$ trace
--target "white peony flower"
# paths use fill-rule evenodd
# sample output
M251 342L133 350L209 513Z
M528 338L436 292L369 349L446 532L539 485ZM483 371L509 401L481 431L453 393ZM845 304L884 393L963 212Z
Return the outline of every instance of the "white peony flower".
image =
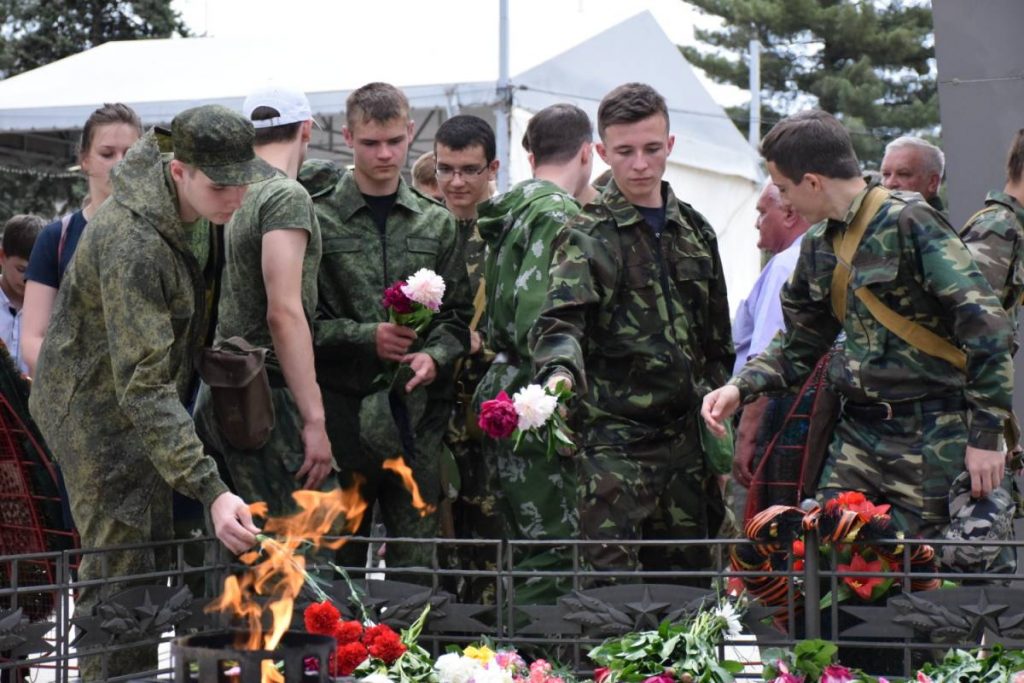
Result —
M724 619L726 624L725 636L729 639L735 639L741 635L743 630L743 626L740 619L740 615L732 603L724 601L715 609L715 614L722 619Z
M557 397L550 395L540 385L531 384L516 392L513 398L513 403L518 416L518 429L525 430L539 428L544 426L548 421L557 407Z
M512 673L496 665L493 666L489 665L487 667L475 673L473 677L473 683L513 683L513 678Z
M437 312L440 308L446 285L443 279L433 271L425 268L419 270L406 280L406 284L401 287L401 291L412 300Z
M388 675L381 673L373 673L359 679L360 683L395 683Z
M448 653L439 657L435 663L435 668L438 673L440 683L469 683L483 668L478 660L455 653Z

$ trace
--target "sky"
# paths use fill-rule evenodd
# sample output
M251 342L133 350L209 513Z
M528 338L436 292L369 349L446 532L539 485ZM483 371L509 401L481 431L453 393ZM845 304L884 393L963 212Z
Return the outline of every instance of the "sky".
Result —
M384 44L394 21L425 23L427 18L439 12L451 21L452 31L448 36L425 36L425 45L405 47L409 55L429 58L429 40L454 39L463 31L480 30L493 32L497 51L499 0L289 0L285 2L266 0L173 0L173 5L194 34L221 37L263 39L284 33L304 33L312 40L344 40L345 31L378 31ZM509 28L513 41L522 39L522 32L529 32L531 41L545 41L553 45L563 45L568 37L589 36L645 10L649 10L669 37L678 44L693 44L693 24L704 25L710 20L681 0L509 0L510 15ZM716 101L724 107L747 102L747 93L734 87L714 83L697 72Z

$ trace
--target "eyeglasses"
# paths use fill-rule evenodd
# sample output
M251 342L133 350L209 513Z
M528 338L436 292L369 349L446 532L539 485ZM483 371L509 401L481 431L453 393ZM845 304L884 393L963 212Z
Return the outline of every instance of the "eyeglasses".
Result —
M435 168L435 174L437 178L444 180L448 180L459 174L464 179L474 176L478 176L486 172L489 166L467 166L459 168L455 168L445 165L437 165Z

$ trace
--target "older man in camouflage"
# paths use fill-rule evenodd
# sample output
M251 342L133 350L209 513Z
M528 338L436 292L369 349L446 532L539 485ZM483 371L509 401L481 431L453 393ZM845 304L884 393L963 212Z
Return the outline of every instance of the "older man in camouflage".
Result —
M553 244L569 220L580 212L574 196L588 186L592 164L592 126L585 112L570 104L555 104L536 113L529 122L524 143L528 148L534 176L480 206L479 230L488 247L484 273L487 295L486 339L498 355L481 380L474 401L477 406L505 390L510 396L530 383L533 373L528 336L547 295ZM547 453L546 444L528 436L516 450L509 441L483 440L483 460L496 465L511 538L549 541L576 537L578 533L575 482L571 459ZM518 549L515 561L517 569L570 570L572 557L565 547L546 546ZM531 577L515 588L518 602L552 602L567 591L569 582Z
M432 539L438 535L437 512L422 514L413 508L413 499L396 474L382 469L383 460L403 455L426 503L437 506L441 491L437 464L454 394L451 379L455 361L469 350L468 326L472 309L461 240L451 215L433 200L409 188L400 176L414 132L406 97L390 84L372 83L355 90L347 99L344 137L354 155L354 169L338 177L318 165L299 177L335 183L330 186L309 186L321 229L323 252L318 281L319 301L314 330L317 378L324 394L328 436L334 445L343 487L362 479L361 493L371 506L377 500L389 535ZM441 309L422 333L390 322L382 303L384 289L424 268L431 269L445 279L446 289ZM432 559L428 545L389 543L388 566L429 565ZM351 544L343 549L343 563L362 566L364 548ZM368 514L359 533L369 533L371 520Z
M582 539L608 541L583 548L587 559L594 569L611 571L652 570L702 569L710 564L709 546L677 542L715 536L724 512L720 489L703 451L697 414L703 393L729 377L733 356L725 283L714 232L701 215L677 197L662 177L673 143L665 100L649 86L633 83L618 87L603 99L598 109L599 153L613 171L613 182L560 233L553 263L548 294L531 333L531 348L537 376L551 387L567 382L579 395L573 410L580 443L577 464L579 519ZM673 540L673 545L643 547L611 542L645 539Z
M974 498L988 496L1003 480L1005 451L1003 424L1009 415L1012 388L1011 329L1003 309L958 236L940 214L914 194L893 193L864 182L847 131L830 114L811 110L780 121L764 139L761 148L773 180L784 197L810 222L826 221L807 232L795 272L782 297L787 330L727 384L705 397L702 413L710 428L718 431L742 400L769 391L798 386L841 331L846 333L844 348L829 369L829 379L844 401L821 481L820 495L827 500L844 490L861 491L877 503L891 503L893 518L907 534L929 538L940 536L949 522L949 497L954 479L966 470ZM939 339L948 339L966 354L966 371L957 370L956 360L939 357L902 337L881 322L866 302L876 300ZM861 221L867 227L850 261L851 274L845 292L845 315L832 285L837 262L835 246Z
M29 408L61 465L74 519L86 550L169 539L171 532L171 486L209 506L216 534L229 549L239 553L255 543L255 529L245 503L227 489L212 458L205 455L184 404L191 398L194 378L193 359L209 335L208 288L212 272L193 255L192 243L211 236L210 223L225 224L242 201L248 184L268 178L274 170L253 155L253 125L236 113L216 105L185 110L172 120L173 159L161 153L157 131L151 131L130 149L112 175L113 193L91 221L64 281L41 353ZM75 612L86 617L100 601L126 587L117 577L147 573L165 567L150 547L84 555L78 572L82 581L109 579L107 583L80 587ZM99 680L156 667L156 646L79 659L85 680Z

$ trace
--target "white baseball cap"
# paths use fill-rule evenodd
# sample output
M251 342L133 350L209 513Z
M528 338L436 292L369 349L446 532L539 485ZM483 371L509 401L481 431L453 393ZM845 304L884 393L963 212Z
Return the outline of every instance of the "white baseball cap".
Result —
M267 86L249 94L246 98L243 105L243 113L245 117L251 120L253 125L257 129L281 126L313 119L319 128L319 124L313 118L308 99L304 93L300 91L278 86ZM279 116L256 121L252 121L252 114L258 107L269 107L279 112Z

